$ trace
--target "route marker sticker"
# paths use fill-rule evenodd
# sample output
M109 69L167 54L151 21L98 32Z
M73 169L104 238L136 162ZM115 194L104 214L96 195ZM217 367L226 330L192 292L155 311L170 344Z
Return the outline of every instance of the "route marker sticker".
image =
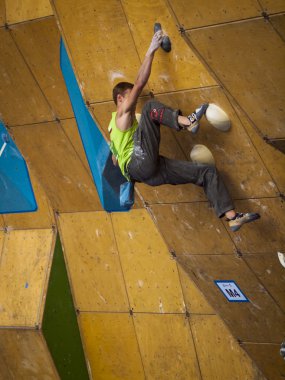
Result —
M248 298L247 298L235 282L236 281L230 280L214 280L215 283L230 303L231 302L249 302Z
M7 144L5 141L1 148L0 153L0 157L1 157L7 145Z

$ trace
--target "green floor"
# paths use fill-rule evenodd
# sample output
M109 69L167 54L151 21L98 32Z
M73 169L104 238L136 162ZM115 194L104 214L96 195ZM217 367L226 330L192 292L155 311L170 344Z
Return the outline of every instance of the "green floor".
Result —
M81 340L71 293L66 269L61 244L59 238L57 238L54 255L46 301L43 323L43 333L56 366L60 377L63 380L67 379L82 380L89 379Z

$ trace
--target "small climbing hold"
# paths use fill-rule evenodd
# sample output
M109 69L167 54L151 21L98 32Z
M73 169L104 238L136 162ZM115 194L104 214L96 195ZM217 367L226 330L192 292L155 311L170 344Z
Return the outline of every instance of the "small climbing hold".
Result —
M216 105L211 103L208 107L206 111L205 116L208 121L212 125L216 128L224 132L229 130L231 126L231 122L228 116L225 111Z
M161 44L161 48L166 52L170 52L171 50L171 42L168 36L163 36L162 42ZM162 30L161 24L159 23L155 23L154 26L154 33L155 33L160 30Z
M202 164L215 165L215 160L211 152L205 145L197 144L198 145L194 145L194 146L190 153L190 157L193 162Z

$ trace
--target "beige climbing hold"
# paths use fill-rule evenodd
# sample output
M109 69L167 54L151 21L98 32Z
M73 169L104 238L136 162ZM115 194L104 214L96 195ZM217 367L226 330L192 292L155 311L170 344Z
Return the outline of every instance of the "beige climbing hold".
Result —
M190 157L193 162L198 163L211 165L215 165L215 160L211 152L205 145L198 144L194 146L190 153Z
M207 109L205 114L206 118L209 122L212 125L216 128L222 131L227 131L229 130L231 126L231 122L228 116L225 111L216 105L212 103L210 103Z
M280 252L277 252L278 257L281 264L285 269L285 254Z

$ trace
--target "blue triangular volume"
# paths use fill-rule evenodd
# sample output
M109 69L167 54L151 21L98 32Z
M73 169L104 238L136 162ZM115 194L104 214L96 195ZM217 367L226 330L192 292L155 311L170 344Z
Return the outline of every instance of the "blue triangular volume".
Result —
M126 211L130 209L130 206L122 206L120 203L120 186L127 181L121 173L119 168L111 164L111 153L108 145L96 124L91 116L82 96L75 76L67 53L63 42L61 39L60 54L60 62L61 68L76 119L78 128L92 175L94 180L101 203L106 211Z
M37 204L34 195L27 167L25 161L14 142L9 135L9 133L1 121L0 124L0 214L28 212L32 212L37 210Z

